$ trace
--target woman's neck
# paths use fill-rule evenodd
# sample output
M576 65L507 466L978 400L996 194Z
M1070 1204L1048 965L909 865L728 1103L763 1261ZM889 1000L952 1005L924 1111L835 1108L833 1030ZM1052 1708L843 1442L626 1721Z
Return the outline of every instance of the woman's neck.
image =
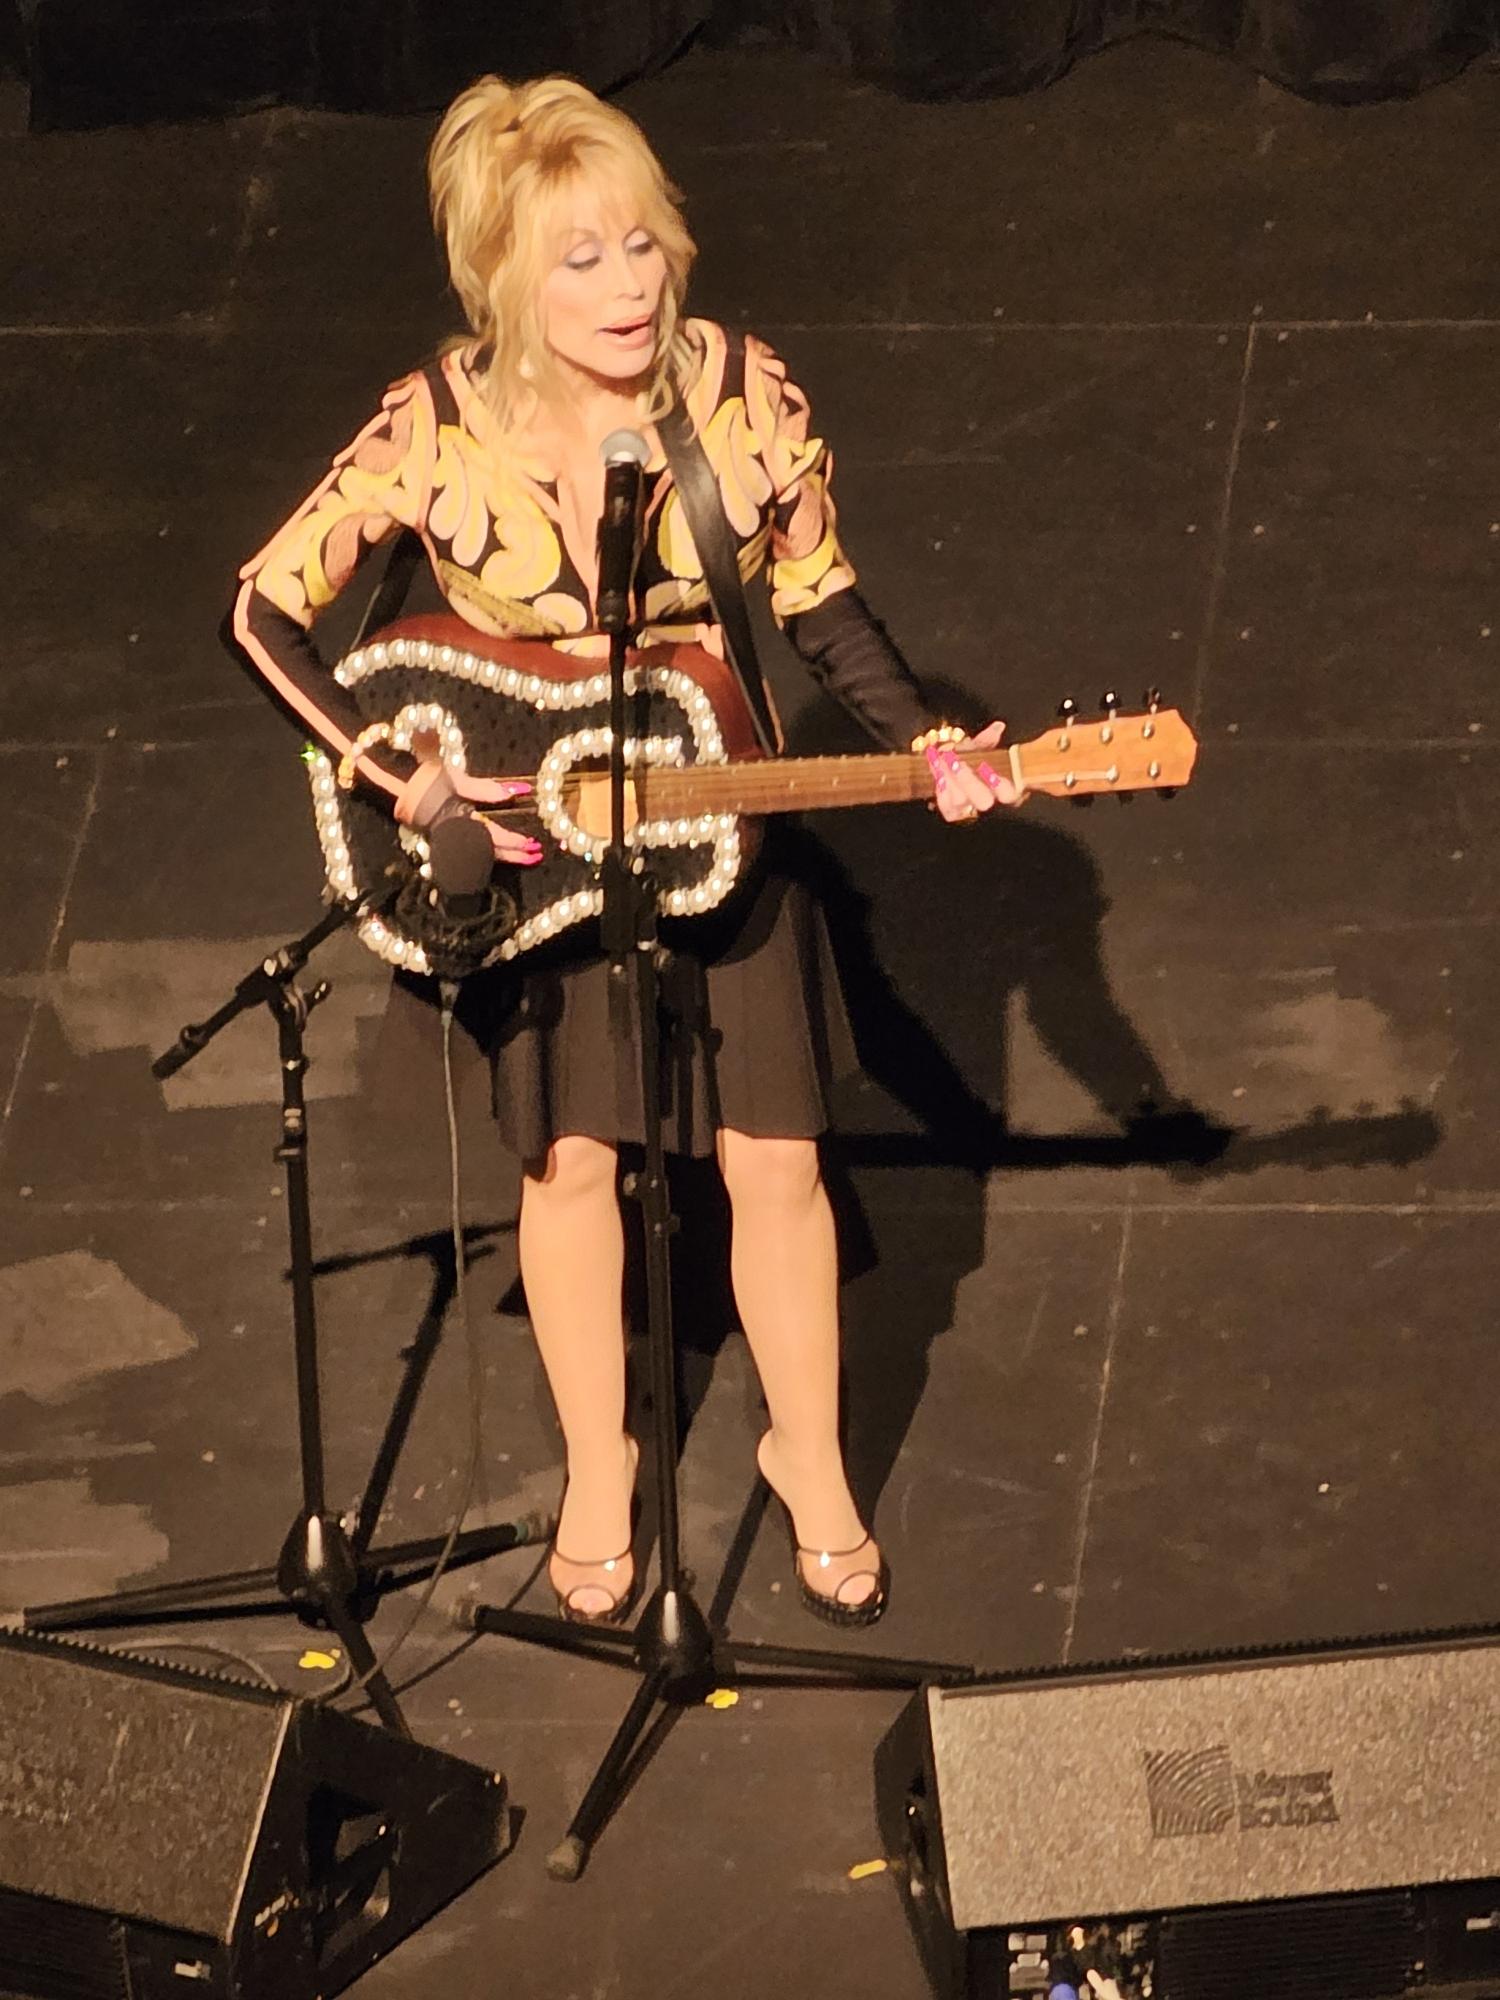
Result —
M644 376L620 380L600 378L565 361L561 362L562 395L538 403L538 422L556 434L591 445L621 426L636 427L642 420L643 396L648 385Z

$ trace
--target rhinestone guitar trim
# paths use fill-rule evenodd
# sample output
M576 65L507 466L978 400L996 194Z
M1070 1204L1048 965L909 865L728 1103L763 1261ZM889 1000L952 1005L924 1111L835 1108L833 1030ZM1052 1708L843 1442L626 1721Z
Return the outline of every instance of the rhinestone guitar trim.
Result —
M567 711L608 699L609 675L598 673L559 683L487 660L472 652L427 640L396 640L353 651L333 669L336 681L347 689L392 666L412 666L454 677L528 703L539 711ZM673 888L660 898L665 914L684 915L704 913L724 900L740 874L742 846L735 816L704 814L697 818L640 822L626 836L633 848L714 846L709 875L692 889ZM572 821L560 804L563 781L577 757L606 755L613 737L608 728L583 731L555 742L537 777L537 813L561 847L594 865L605 850ZM308 761L316 822L330 884L345 899L356 892L333 763L319 752ZM665 695L687 714L698 764L728 761L712 703L693 678L679 669L657 667L647 673L647 691ZM495 955L507 960L602 911L602 891L594 887L560 898L523 922ZM441 735L446 763L465 770L463 733L451 713L436 703L406 705L393 720L393 745L409 749L412 735L424 730ZM360 939L382 960L420 974L430 969L421 945L391 930L379 917L368 917L359 924ZM685 764L681 737L657 737L625 743L627 760L679 767ZM420 857L422 874L430 877L426 843L403 828L402 845ZM625 681L627 695L640 693L641 669L628 668Z

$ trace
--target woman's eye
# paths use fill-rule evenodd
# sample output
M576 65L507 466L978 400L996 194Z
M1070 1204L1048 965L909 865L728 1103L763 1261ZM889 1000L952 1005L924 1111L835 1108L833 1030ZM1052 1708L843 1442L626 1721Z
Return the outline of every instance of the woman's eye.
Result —
M645 237L631 242L627 247L631 255L637 256L647 254L656 248L655 240L649 237Z
M600 261L597 254L580 259L569 258L564 260L568 268L580 272L588 271L596 266Z

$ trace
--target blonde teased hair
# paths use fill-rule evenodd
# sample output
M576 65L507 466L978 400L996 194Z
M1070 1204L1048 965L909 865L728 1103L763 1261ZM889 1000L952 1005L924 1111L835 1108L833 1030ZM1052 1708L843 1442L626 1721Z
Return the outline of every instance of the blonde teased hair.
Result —
M648 230L663 250L667 271L649 373L647 418L659 417L696 377L702 358L686 331L682 307L695 248L680 212L680 198L634 121L573 79L556 75L514 86L491 74L471 85L448 107L428 153L428 179L434 226L446 243L450 276L483 359L485 399L503 430L511 428L558 378L539 314L541 286L552 257L546 234L555 194L588 180L603 183L633 223Z

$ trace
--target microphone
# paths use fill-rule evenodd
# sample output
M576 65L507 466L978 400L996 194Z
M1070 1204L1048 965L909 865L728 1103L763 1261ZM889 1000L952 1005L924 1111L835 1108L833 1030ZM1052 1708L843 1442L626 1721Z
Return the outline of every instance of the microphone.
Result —
M433 896L448 917L461 922L484 916L489 906L494 853L488 830L481 820L465 812L439 822L428 835Z
M605 438L599 452L605 465L605 493L597 540L599 568L594 619L599 630L611 634L624 630L629 624L631 591L639 544L643 493L642 470L650 454L644 438L636 431L621 428Z

